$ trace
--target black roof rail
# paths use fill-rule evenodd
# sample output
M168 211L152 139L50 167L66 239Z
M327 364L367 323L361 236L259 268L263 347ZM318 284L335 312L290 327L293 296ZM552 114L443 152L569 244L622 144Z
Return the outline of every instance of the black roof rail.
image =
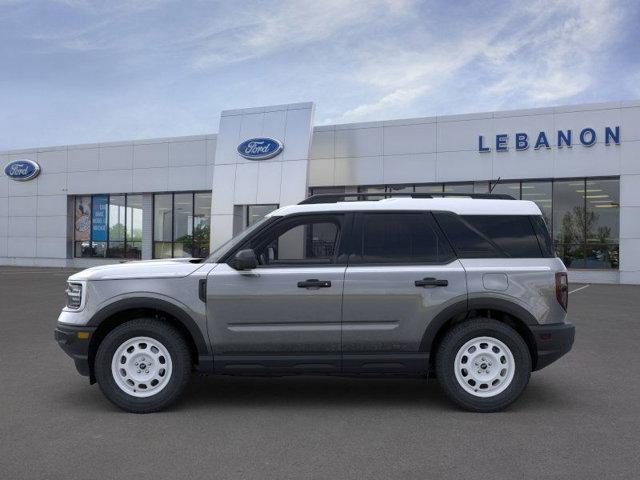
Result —
M336 203L342 201L355 201L378 200L386 198L402 197L417 198L426 198L457 197L477 199L510 200L515 200L511 195L505 194L471 193L422 193L414 192L404 193L392 192L388 193L383 192L379 193L335 193L315 194L308 197L299 203L299 205L306 204L331 203Z

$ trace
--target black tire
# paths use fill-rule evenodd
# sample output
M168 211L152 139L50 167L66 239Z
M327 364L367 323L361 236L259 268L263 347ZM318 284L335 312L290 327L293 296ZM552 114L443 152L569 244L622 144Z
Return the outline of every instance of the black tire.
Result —
M493 412L502 410L511 404L521 395L529 381L532 367L531 357L529 349L522 337L511 327L495 320L483 318L476 318L454 326L446 333L436 352L436 372L438 380L448 397L461 407L467 410L477 412ZM469 341L474 338L483 336L495 338L505 344L511 351L515 364L515 372L510 384L506 389L490 397L479 397L468 392L461 386L456 377L455 370L455 360L459 350Z
M99 345L95 360L95 373L96 379L104 395L114 404L125 411L133 413L148 413L158 411L165 408L176 401L184 390L191 376L192 364L191 357L187 343L180 332L172 326L160 320L149 318L142 318L129 321L120 325L109 332ZM164 388L152 396L140 398L126 392L118 386L112 375L111 363L116 350L127 340L140 336L149 337L162 343L171 357L172 369L170 376Z

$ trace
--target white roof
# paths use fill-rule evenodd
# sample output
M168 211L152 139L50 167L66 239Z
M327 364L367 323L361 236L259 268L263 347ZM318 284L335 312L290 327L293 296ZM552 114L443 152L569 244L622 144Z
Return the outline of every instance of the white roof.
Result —
M351 201L332 203L307 204L286 206L272 212L267 216L284 216L299 213L337 211L391 211L412 210L421 211L425 210L448 211L463 215L541 215L541 211L534 202L521 200L475 199L468 197L446 197L424 198L396 197L373 201Z

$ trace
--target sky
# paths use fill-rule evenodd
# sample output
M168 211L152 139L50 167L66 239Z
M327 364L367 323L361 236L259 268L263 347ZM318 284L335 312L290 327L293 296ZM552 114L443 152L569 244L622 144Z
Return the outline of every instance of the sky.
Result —
M217 133L220 111L227 109L308 101L316 102L315 124L330 124L634 99L640 99L640 1L577 0L551 1L361 0L191 1L155 0L62 0L34 1L0 0L0 150L44 146Z

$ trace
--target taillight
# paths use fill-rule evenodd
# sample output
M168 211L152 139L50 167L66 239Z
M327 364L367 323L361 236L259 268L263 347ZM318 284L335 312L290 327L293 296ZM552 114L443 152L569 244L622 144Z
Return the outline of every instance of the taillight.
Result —
M555 284L556 296L557 300L564 310L566 311L568 306L568 278L566 272L559 272L555 274Z

